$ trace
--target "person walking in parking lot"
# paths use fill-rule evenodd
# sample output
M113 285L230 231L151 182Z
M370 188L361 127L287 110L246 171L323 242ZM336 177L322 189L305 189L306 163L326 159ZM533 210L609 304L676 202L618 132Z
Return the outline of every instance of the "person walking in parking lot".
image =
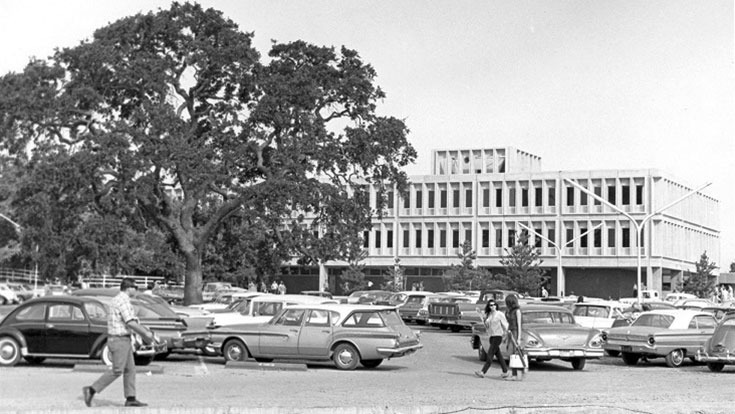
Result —
M510 354L518 353L519 355L522 351L519 345L522 332L522 316L518 299L515 294L510 294L505 298L506 308L506 317L508 324L508 334L509 338L508 345ZM519 369L513 367L511 380L522 380L525 375L525 368L520 370L522 375L518 376Z
M485 316L484 323L489 335L489 349L486 355L486 361L481 371L475 371L476 376L483 378L491 366L493 358L497 357L499 363L502 370L501 378L508 378L508 368L500 351L500 347L503 337L506 333L508 328L508 323L504 314L498 310L498 304L493 300L489 300L485 307Z
M124 278L120 285L120 293L113 298L108 317L108 346L111 352L112 366L90 386L82 387L84 403L90 408L94 395L101 392L121 375L123 375L123 383L126 407L143 407L148 405L137 400L136 396L135 375L136 368L134 358L131 332L139 333L146 343L154 343L156 339L151 331L140 324L136 317L130 299L135 293L137 288L135 282L132 278Z

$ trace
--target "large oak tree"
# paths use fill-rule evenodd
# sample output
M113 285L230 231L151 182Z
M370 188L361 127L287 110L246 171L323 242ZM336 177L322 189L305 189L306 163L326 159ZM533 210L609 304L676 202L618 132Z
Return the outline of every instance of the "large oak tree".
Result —
M102 216L113 214L125 222L135 222L157 227L170 237L185 261L185 304L201 302L202 258L211 237L226 220L235 215L270 228L273 240L293 253L316 260L344 257L358 243L361 230L369 227L370 212L365 183L379 189L378 208L384 203L383 190L405 184L406 177L401 168L414 160L416 153L407 140L407 128L401 120L376 114L376 105L385 95L375 84L376 71L353 50L314 46L303 41L273 45L266 60L251 45L253 34L243 32L220 12L193 4L174 4L167 10L127 17L95 31L93 38L57 52L46 61L34 60L19 74L11 73L0 79L0 143L12 154L32 153L31 166L52 165L54 159L63 158L65 166L77 165L68 187L90 199L91 208ZM32 226L33 219L26 216L24 224Z

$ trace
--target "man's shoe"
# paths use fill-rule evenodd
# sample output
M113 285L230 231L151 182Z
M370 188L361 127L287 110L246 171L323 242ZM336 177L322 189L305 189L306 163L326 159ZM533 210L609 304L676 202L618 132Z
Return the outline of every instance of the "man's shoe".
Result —
M501 378L508 378L510 374L508 372L504 372L501 374Z
M136 399L134 400L126 400L125 405L127 407L144 407L148 406L148 404L141 402Z
M87 407L91 407L91 403L93 398L93 394L92 389L90 386L86 386L82 389L83 393L83 397L85 404Z
M474 375L480 378L484 378L484 374L480 371L476 371L475 370Z

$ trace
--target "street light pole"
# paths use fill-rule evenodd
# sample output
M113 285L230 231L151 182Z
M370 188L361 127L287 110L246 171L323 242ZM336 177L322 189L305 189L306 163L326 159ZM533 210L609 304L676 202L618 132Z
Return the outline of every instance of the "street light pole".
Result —
M637 273L637 301L639 305L642 301L641 268L641 254L640 250L643 227L650 219L694 194L696 194L713 183L707 183L700 187L691 191L679 198L647 215L639 222L629 214L581 185L575 181L565 178L564 180L576 188L602 203L627 217L631 223L635 226L636 230Z
M565 283L565 277L563 273L562 260L562 248L566 248L570 244L602 226L602 223L582 233L578 236L566 242L561 248L553 241L520 222L515 222L521 227L546 241L556 249L557 255L557 273L558 277L557 288L557 296L561 297L563 292L566 290Z

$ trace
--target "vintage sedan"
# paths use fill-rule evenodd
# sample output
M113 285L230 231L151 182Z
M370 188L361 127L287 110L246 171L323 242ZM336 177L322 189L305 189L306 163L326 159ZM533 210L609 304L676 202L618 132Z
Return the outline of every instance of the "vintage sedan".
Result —
M408 355L422 348L418 335L405 325L394 307L366 305L328 304L292 305L283 309L270 321L264 324L227 326L209 330L213 347L220 350L226 361L244 361L251 357L260 362L269 362L275 359L284 359L314 361L333 361L337 368L344 370L353 370L360 364L367 368L374 368L380 365L384 360Z
M695 361L696 353L712 334L717 323L713 315L703 312L687 310L660 310L641 313L638 317L630 326L618 327L603 331L603 347L609 354L614 356L620 353L625 365L635 365L642 356L647 359L664 357L668 367L679 367L687 357Z
M611 328L615 320L623 317L623 312L627 306L621 302L613 301L594 301L592 302L580 302L572 304L572 310L576 322L583 326L600 330L604 329Z
M730 365L735 364L735 314L726 314L715 330L712 335L698 351L696 356L696 360L706 364L709 369L714 372L718 372L722 371L725 365Z
M599 332L595 329L583 327L577 324L571 311L564 307L553 305L530 304L521 307L522 319L522 332L519 344L525 351L528 358L540 362L555 359L571 363L574 370L583 370L587 359L596 359L603 356ZM489 337L484 324L478 324L472 327L471 346L478 351L479 360L484 361L489 357L486 352L489 347ZM504 359L509 359L507 344L508 338L504 337L500 347Z
M82 359L101 359L106 365L111 365L111 358L107 343L107 308L101 301L87 297L59 296L51 296L29 300L18 306L0 322L0 366L15 366L22 356L30 364L39 364L47 358ZM136 364L143 365L150 363L156 353L165 352L165 347L156 347L144 346L139 336L134 334Z

